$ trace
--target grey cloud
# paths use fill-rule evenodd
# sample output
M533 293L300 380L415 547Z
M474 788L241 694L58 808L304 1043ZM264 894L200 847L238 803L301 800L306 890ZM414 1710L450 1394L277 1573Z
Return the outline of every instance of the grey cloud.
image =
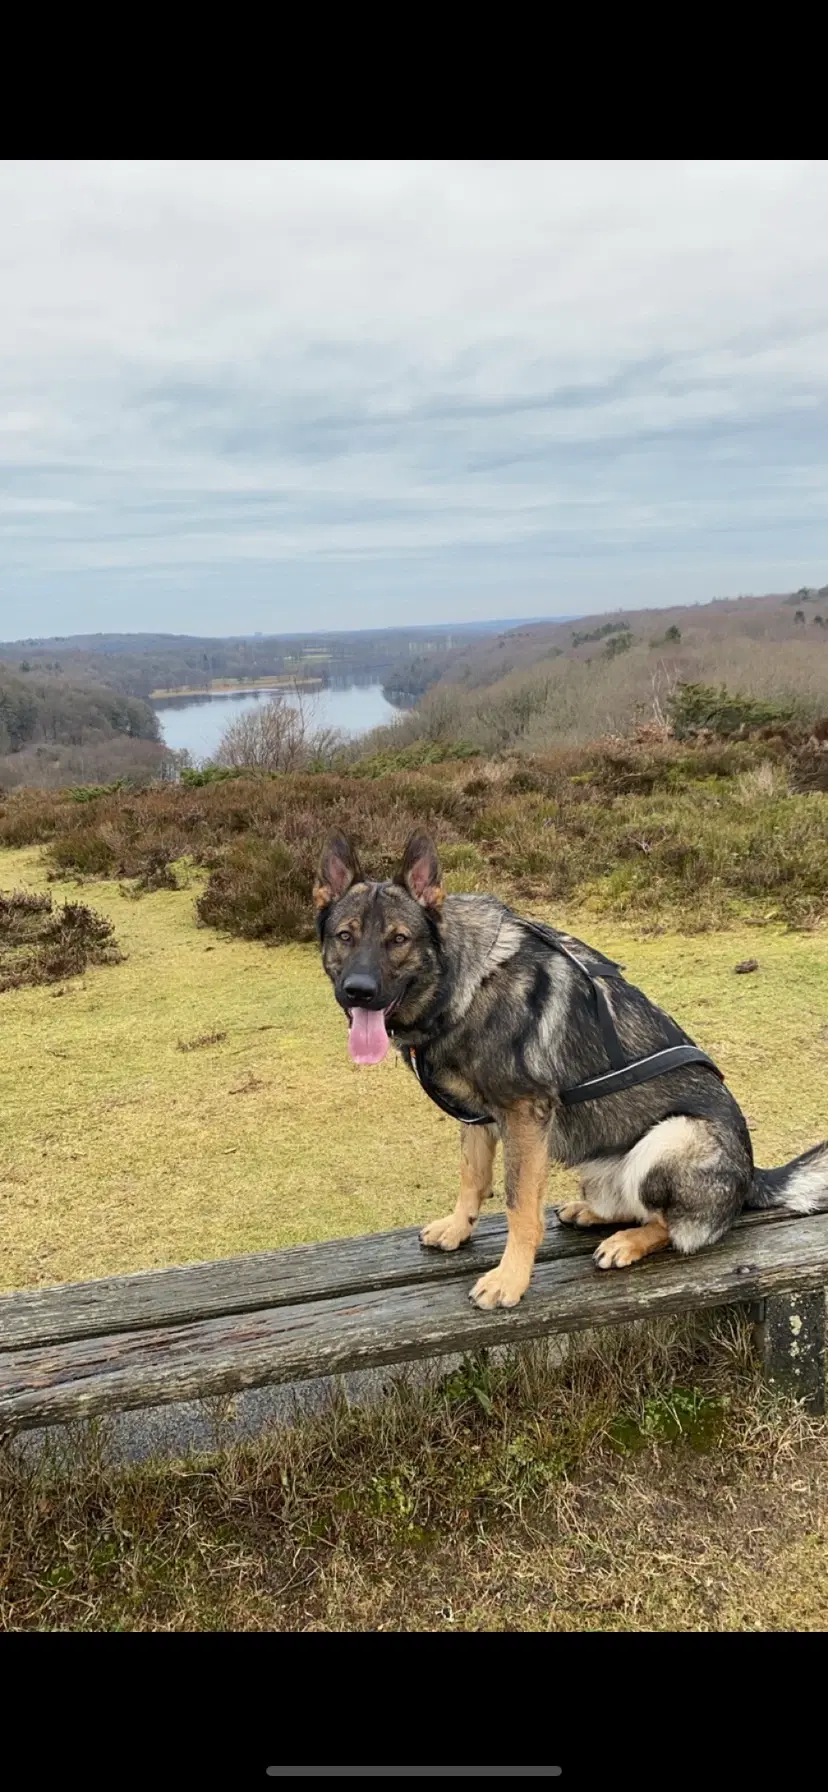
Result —
M793 163L553 164L7 164L0 171L0 635L72 626L135 627L139 592L143 626L232 628L326 624L344 598L354 623L384 621L390 601L417 606L417 616L550 613L628 601L663 602L666 583L680 599L825 580L828 549L826 450L828 443L828 166Z

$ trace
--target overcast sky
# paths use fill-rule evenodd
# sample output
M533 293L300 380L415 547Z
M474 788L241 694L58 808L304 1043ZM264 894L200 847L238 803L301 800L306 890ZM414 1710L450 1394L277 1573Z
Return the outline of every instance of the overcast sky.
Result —
M0 175L0 638L117 628L222 633L548 615L784 589L828 579L828 163L4 163Z

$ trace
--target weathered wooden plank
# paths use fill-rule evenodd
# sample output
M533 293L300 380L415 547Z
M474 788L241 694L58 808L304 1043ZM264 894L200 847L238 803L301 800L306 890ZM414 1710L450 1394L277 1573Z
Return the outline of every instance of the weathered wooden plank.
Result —
M802 1401L809 1410L819 1414L824 1413L826 1400L826 1317L824 1288L792 1294L778 1294L764 1301L755 1331L764 1373L771 1386Z
M583 1255L538 1264L529 1292L516 1310L480 1313L468 1303L468 1278L376 1290L192 1323L0 1354L0 1430L69 1420L113 1409L153 1405L445 1353L687 1311L694 1308L756 1300L815 1287L828 1278L828 1214L733 1232L717 1246L688 1260L668 1253L627 1272L599 1273Z
M470 1245L454 1255L423 1249L416 1227L379 1234L334 1240L273 1251L12 1294L0 1298L0 1349L130 1330L298 1303L370 1289L475 1276L497 1263L507 1240L505 1215L498 1212L482 1219ZM595 1236L560 1227L551 1218L542 1250L544 1256L580 1256L594 1248Z
M16 1293L0 1297L0 1349L10 1349L180 1323L339 1296L354 1292L420 1283L425 1286L458 1279L472 1280L499 1261L506 1239L505 1214L497 1212L482 1218L470 1244L453 1254L423 1249L414 1227L374 1235L328 1241L293 1248ZM600 1232L559 1227L551 1209L539 1261L566 1260L590 1255ZM790 1215L742 1215L736 1227L790 1223Z

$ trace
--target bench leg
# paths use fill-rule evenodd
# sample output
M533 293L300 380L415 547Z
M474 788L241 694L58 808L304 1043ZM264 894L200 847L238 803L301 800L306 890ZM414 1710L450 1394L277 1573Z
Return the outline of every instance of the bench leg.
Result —
M825 1385L825 1289L820 1288L795 1295L775 1295L761 1302L753 1309L754 1331L761 1362L769 1384L778 1391L798 1398L811 1413L820 1414L826 1410Z

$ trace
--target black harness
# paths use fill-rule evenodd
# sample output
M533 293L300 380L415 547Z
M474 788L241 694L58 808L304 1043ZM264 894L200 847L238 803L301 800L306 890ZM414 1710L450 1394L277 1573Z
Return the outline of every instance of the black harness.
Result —
M675 1035L675 1043L637 1060L627 1062L601 981L610 977L622 978L623 967L590 948L590 957L599 961L600 969L591 970L556 930L542 923L520 919L522 924L552 949L560 952L587 981L595 1007L605 1052L611 1068L606 1072L558 1093L563 1106L571 1107L637 1086L675 1069L694 1063L708 1068L723 1082L723 1074L707 1054L698 1047L680 1040L678 1027L665 1015L665 1027ZM450 1117L466 1125L492 1125L492 1116L473 1113L452 1102L436 1088L429 1076L422 1049L402 1045L401 1053L426 1094Z

